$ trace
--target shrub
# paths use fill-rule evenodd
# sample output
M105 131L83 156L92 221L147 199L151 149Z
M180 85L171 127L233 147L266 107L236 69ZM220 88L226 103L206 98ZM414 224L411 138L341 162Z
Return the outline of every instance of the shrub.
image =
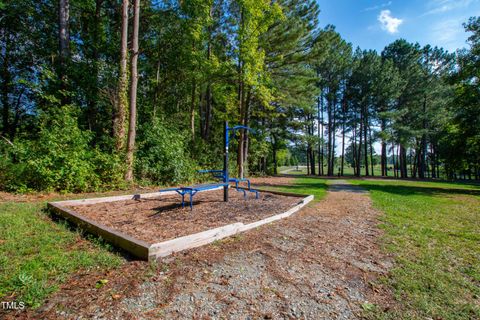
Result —
M140 179L155 183L176 183L190 180L193 178L195 165L188 152L186 143L188 135L180 132L176 129L167 128L165 125L156 121L153 125L145 125L140 131L136 165L136 169L137 175Z
M4 172L0 176L0 182L4 188L10 191L23 192L31 190L72 192L93 191L105 187L117 186L122 181L122 172L119 159L111 155L92 148L89 144L92 138L91 132L82 130L78 127L74 107L62 107L51 111L47 114L42 112L39 117L39 131L35 140L18 138L13 151L15 162L12 156L0 162L0 166Z

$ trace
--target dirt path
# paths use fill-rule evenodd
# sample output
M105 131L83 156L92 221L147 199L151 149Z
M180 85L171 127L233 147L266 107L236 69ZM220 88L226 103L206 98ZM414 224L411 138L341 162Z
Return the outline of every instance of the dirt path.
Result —
M324 200L303 210L290 218L215 244L196 249L161 262L154 271L146 263L132 262L106 275L89 272L72 279L42 308L36 313L30 314L31 318L65 318L92 317L106 319L192 319L256 319L260 318L273 319L355 319L361 316L361 305L368 301L387 308L392 300L388 292L373 284L373 280L386 273L392 261L380 252L378 244L377 212L373 209L367 192L342 180L335 180ZM95 289L95 282L102 277L111 280L100 289Z

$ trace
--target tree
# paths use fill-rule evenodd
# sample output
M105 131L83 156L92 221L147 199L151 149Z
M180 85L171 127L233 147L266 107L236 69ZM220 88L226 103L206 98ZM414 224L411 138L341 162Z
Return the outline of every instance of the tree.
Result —
M125 141L126 112L128 107L128 96L127 92L128 84L127 66L128 50L128 18L129 0L122 0L121 13L121 32L120 55L119 71L117 95L116 99L114 102L115 108L113 116L113 134L115 141L115 148L117 152L123 152Z
M126 160L127 164L127 169L125 177L126 181L133 181L134 175L133 177L134 155L135 149L137 109L137 97L138 75L138 71L137 66L139 50L138 44L139 40L140 0L134 0L133 9L132 41L131 68L130 100L129 117L129 122L127 146Z
M59 72L58 72L61 83L61 90L66 90L66 81L67 83L66 74L66 70L69 57L70 53L70 40L69 21L70 15L69 0L59 0ZM66 103L66 99L62 102Z

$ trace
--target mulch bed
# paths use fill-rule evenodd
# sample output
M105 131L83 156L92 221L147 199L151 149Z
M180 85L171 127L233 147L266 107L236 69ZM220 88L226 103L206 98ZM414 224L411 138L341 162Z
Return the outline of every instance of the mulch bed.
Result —
M231 189L229 193L229 202L223 202L223 190L217 190L198 193L194 198L193 210L190 210L187 202L185 208L181 208L181 195L170 195L157 198L108 202L88 205L70 206L71 209L84 216L111 228L124 233L148 243L155 243L183 236L238 222L251 223L286 211L298 204L302 200L297 197L284 196L260 191L259 199L255 199L254 193L250 193L245 201L243 194ZM188 195L184 198L188 201Z

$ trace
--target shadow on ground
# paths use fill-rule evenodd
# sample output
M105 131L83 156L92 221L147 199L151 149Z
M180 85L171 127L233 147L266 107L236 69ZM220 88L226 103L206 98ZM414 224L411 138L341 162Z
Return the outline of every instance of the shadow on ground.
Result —
M383 185L371 184L367 183L367 184L362 183L360 186L370 191L378 191L390 193L398 195L408 196L415 195L435 196L448 195L448 194L455 195L467 195L480 196L480 190L453 188L432 187L412 186L389 185L381 184Z

